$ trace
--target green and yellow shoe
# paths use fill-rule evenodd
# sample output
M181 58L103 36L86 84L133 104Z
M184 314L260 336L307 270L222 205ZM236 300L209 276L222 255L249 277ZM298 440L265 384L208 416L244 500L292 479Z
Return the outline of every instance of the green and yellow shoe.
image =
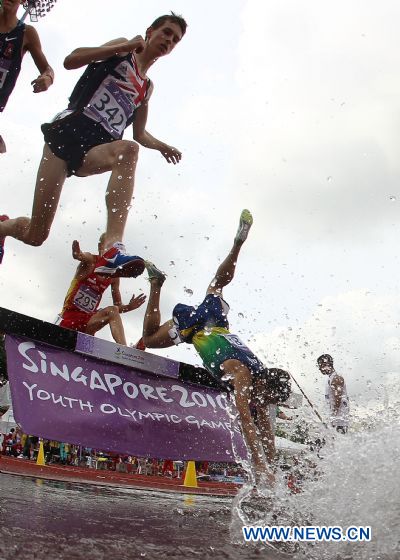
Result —
M253 219L252 215L249 210L245 209L241 213L239 225L235 238L235 242L244 242L247 238L248 234L253 223Z

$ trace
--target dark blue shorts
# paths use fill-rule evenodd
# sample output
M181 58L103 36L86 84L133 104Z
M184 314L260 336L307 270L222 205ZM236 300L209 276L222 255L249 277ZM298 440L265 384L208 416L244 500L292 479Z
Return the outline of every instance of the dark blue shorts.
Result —
M113 142L115 139L104 129L102 125L85 116L80 112L73 112L63 118L54 121L50 123L44 123L41 127L45 140L53 154L66 162L68 170L68 176L77 175L80 168L86 155L90 149L96 146Z

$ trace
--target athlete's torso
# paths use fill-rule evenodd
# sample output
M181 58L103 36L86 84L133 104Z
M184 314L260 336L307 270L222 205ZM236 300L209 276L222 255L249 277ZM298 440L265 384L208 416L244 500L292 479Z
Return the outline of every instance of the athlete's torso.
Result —
M229 306L222 296L213 294L208 294L203 301L198 307L190 306L183 304L176 305L173 311L173 318L181 337L181 342L185 341L191 343L195 335L210 331L211 329L220 328L225 330L229 329L229 325L227 317L229 310Z
M345 382L343 383L341 401L337 414L335 416L331 416L332 423L336 426L348 426L349 420L349 401ZM332 387L332 383L334 378L339 375L335 372L328 376L325 395L326 402L330 410L331 414L333 414L334 408L335 396L335 392Z
M22 49L24 38L25 24L18 20L17 26L9 32L5 33L0 33L0 112L4 110L9 97L13 90L20 72L23 54Z
M89 313L92 313L96 311L100 303L104 291L109 287L112 282L112 278L98 275L94 273L92 273L82 281L74 278L67 293L62 310L61 315L66 311L77 311Z
M146 98L150 81L140 75L134 55L131 53L123 57L113 57L104 62L94 63L89 65L75 87L70 98L69 109L79 109L89 118L101 124L108 133L115 139L121 138L126 127L133 122L134 114Z

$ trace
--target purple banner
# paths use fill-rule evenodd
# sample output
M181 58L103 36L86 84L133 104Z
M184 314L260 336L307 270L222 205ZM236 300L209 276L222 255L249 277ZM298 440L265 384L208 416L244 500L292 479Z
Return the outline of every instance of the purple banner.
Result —
M75 350L80 353L135 368L158 375L177 378L179 374L179 363L170 359L162 357L130 347L124 346L79 332L78 332Z
M215 390L140 371L136 368L108 362L7 334L6 341L7 363L15 418L25 433L39 436L48 439L82 445L99 450L112 451L127 455L185 460L235 461L232 444L241 456L245 456L246 452L242 436L237 426L232 427L226 408L227 402L226 396Z

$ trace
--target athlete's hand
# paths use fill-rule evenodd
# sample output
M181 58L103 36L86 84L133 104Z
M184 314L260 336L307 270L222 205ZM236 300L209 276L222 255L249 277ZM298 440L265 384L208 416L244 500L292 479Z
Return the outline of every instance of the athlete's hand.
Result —
M131 298L128 305L130 311L138 308L144 303L146 299L146 295L144 294L140 294L139 296L135 297L134 293Z
M160 153L161 153L168 163L172 163L175 164L179 163L182 157L182 153L177 149L171 146L165 145L164 144L161 150L160 148Z
M53 81L53 79L51 75L47 74L43 74L31 82L31 84L33 88L34 93L37 93L45 91L52 85Z
M78 241L76 240L75 239L72 243L72 255L75 260L82 260L83 254L80 248L80 245Z
M137 36L127 42L128 49L128 52L134 52L138 54L140 54L144 49L146 44L145 41L141 35L137 35Z

